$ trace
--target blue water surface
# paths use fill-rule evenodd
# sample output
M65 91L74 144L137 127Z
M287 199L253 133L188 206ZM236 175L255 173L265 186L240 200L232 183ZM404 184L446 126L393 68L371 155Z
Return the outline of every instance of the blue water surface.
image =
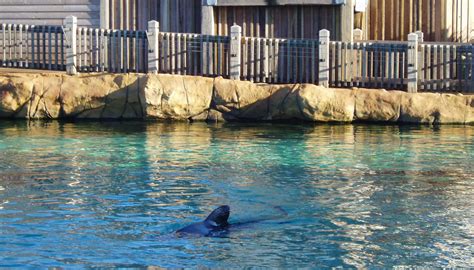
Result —
M67 269L90 267L217 267L221 268L255 266L278 268L318 267L377 268L422 266L427 267L474 267L474 126L425 126L234 124L105 122L101 123L15 122L1 121L0 126L0 266L10 268L62 267ZM194 237L176 238L174 231L190 223L201 220L216 207L223 204L231 205L231 222L263 217L270 219L244 229L232 231L224 238ZM278 207L284 209L289 215L282 215Z

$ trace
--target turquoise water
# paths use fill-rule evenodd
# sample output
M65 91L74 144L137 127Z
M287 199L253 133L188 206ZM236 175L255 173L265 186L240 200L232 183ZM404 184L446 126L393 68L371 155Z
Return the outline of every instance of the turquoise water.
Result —
M374 268L400 266L457 267L474 267L474 166L474 126L404 126L237 124L214 125L200 124L112 123L82 123L0 122L0 267L59 267L72 268L95 267L214 267L259 266L284 268L307 267L365 267ZM230 222L261 217L277 217L276 206L283 208L289 214L229 233L225 238L191 237L177 238L172 232L188 224L202 219L217 206L228 203L232 211Z

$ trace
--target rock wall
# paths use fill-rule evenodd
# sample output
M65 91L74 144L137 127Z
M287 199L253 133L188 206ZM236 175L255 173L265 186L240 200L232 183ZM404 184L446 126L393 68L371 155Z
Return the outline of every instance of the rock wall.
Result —
M424 93L411 94L406 92L362 89L330 89L308 84L275 85L199 77L171 75L119 74L86 74L78 76L50 73L44 74L16 73L10 74L0 73L0 118L51 119L133 119L235 121L244 120L259 121L298 120L318 122L350 122L354 121L408 123L474 123L474 95Z

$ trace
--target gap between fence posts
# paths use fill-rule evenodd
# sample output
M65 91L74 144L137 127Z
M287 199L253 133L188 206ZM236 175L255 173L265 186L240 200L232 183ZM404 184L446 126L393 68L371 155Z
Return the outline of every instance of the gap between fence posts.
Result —
M65 22L64 35L66 39L66 71L68 75L77 75L77 50L76 45L77 23L77 17L73 16L67 16Z
M230 41L230 79L235 80L240 80L241 74L241 42L242 28L238 25L234 24L231 28Z
M330 33L328 30L324 29L319 31L319 85L326 87L329 87L329 49L330 37Z
M410 33L408 36L408 51L407 55L408 73L408 80L407 91L410 93L416 93L418 86L418 62L419 57L418 52L419 40L420 36L416 33Z
M157 74L159 70L159 23L156 21L150 21L149 20L148 25L147 37L149 45L148 54L148 73Z

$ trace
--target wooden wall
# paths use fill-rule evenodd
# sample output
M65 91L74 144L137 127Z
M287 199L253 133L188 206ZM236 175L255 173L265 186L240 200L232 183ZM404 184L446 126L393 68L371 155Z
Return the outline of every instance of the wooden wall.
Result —
M406 40L409 33L419 30L423 32L425 41L444 41L465 42L469 41L469 34L474 31L474 0L370 0L367 16L368 27L365 29L368 39L375 40Z
M8 23L38 25L62 25L65 17L69 15L74 15L78 17L78 24L81 26L85 26L100 27L100 0L0 0L0 23Z
M161 0L109 0L109 26L106 28L116 29L139 30L146 30L148 21L153 20L158 20L162 26L163 24L161 16ZM167 9L169 27L166 31L170 32L191 33L200 33L201 27L201 0L171 0Z
M318 37L319 30L324 29L328 29L331 33L331 39L336 40L340 40L341 30L341 24L340 17L341 11L340 6L273 6L271 7L260 6L256 7L214 7L216 26L215 27L217 35L228 35L231 26L235 23L242 26L243 36L256 37L283 38L301 38L314 39Z
M253 37L290 38L316 38L320 29L329 29L333 39L339 40L341 31L340 6L277 6L267 7L263 6L243 7L221 7L214 7L215 25L215 33L219 35L228 35L232 24L237 23L243 27L243 35ZM162 26L161 15L162 1L156 0L109 0L109 28L115 29L146 30L148 20L158 20ZM170 0L168 8L168 32L201 33L201 0Z

